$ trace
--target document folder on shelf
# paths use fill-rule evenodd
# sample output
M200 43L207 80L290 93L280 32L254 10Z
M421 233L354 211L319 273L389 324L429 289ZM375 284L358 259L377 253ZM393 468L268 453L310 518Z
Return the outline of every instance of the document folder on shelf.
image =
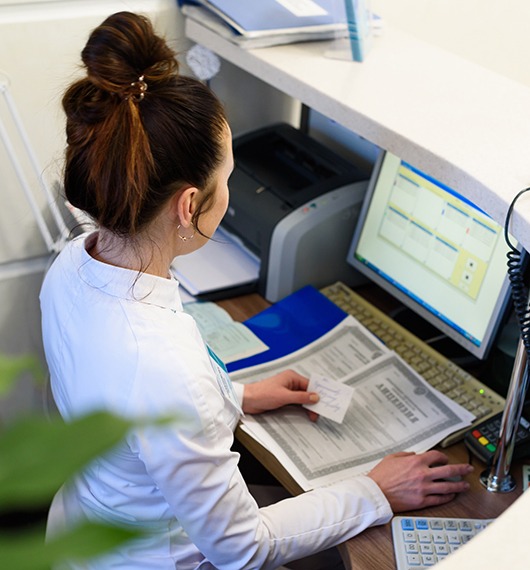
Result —
M312 286L306 286L276 303L243 323L263 341L270 349L257 355L234 362L227 365L229 372L270 361L291 353L314 341L333 328L348 315Z
M250 10L248 5L240 0L179 0L181 5L198 5L216 16L239 34L245 37L265 37L277 34L296 34L300 32L313 32L317 34L324 31L333 32L345 30L347 26L346 19L345 3L332 0L314 0L304 3L291 3L287 6L276 0L258 0Z

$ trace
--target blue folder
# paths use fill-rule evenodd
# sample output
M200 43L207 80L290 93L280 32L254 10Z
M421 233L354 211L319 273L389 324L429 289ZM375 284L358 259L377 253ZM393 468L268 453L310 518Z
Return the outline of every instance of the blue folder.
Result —
M246 2L242 0L179 0L179 5L188 4L202 6L225 21L239 33L246 36L269 34L286 30L303 30L309 28L319 29L326 28L331 30L340 29L346 22L346 15L344 1L338 2L334 0L314 0L306 7L310 9L302 10L298 13L286 7L276 0L254 0L254 2Z
M306 286L278 302L244 322L246 326L256 334L270 349L259 354L227 364L228 371L233 371L270 361L287 355L303 347L319 338L337 325L348 315L313 286Z

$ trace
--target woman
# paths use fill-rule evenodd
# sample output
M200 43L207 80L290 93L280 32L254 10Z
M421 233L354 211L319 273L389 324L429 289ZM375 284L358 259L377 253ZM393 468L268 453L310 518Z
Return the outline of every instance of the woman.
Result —
M466 475L472 469L467 465L448 465L445 455L434 451L421 455L404 453L387 457L367 475L259 509L237 468L239 455L232 450L233 432L242 411L251 415L290 404L314 403L319 396L307 392L307 379L290 370L252 385L233 386L222 365L201 338L194 320L182 310L178 285L169 272L172 259L198 249L212 236L228 206L228 179L233 168L230 132L222 106L209 89L196 80L181 76L173 53L144 17L125 12L112 15L93 31L81 55L87 75L69 86L62 101L67 118L67 145L64 181L67 200L93 217L100 229L73 240L57 258L46 277L41 294L44 340L54 397L62 415L69 419L101 408L131 418L176 416L171 426L134 429L117 449L96 460L57 495L50 513L51 522L61 513L67 525L83 517L149 529L148 536L82 568L165 569L270 569L343 542L370 525L386 523L394 511L441 504L468 488L465 482L440 482L444 478Z

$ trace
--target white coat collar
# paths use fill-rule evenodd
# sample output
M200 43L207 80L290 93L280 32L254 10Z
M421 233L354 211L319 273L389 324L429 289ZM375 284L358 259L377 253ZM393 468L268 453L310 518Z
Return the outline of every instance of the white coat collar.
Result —
M87 284L100 290L106 294L128 300L154 305L179 311L183 310L182 303L179 292L179 282L172 276L167 279L149 274L123 268L104 263L91 257L87 250L95 238L96 231L92 233L81 236L72 242L72 246L76 251L79 261L79 275Z

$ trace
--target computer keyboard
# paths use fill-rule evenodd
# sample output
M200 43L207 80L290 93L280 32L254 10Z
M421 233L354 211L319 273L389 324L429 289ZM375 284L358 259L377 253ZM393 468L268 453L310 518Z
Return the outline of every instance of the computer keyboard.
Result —
M343 310L355 318L401 357L432 386L440 391L475 415L475 419L471 427L503 410L505 401L504 399L477 379L442 355L341 282L320 289L323 294ZM439 444L446 447L462 439L469 427L450 434Z
M411 517L395 516L392 521L392 534L396 566L396 570L423 570L433 566L470 540L490 524L494 519L449 518L435 517Z

